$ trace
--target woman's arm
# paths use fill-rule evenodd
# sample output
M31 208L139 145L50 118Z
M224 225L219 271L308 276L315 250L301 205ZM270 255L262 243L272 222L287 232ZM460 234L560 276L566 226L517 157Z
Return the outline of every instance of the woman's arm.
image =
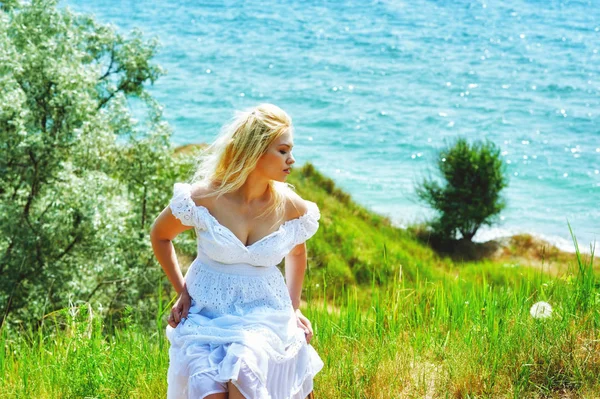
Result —
M155 255L173 286L179 295L171 310L168 320L169 325L174 328L180 323L181 319L187 317L189 309L191 305L191 299L188 292L183 275L179 266L172 242L175 237L182 232L193 227L184 225L173 215L169 206L161 212L152 225L150 236L153 249Z
M285 258L285 277L287 286L294 310L298 310L300 304L302 288L307 262L306 243L301 243L293 248Z
M184 231L191 229L193 227L184 225L172 214L170 207L166 207L156 219L152 226L150 236L153 249L155 256L178 294L184 289L185 282L178 263L172 241L175 237Z
M167 206L158 216L152 225L152 229L150 232L150 239L156 258L162 267L173 286L179 295L172 308L167 321L171 327L176 328L182 318L187 317L192 301L189 294L175 254L175 249L173 246L173 239L183 232L192 228L181 223L181 221L175 217L171 211L171 207Z
M301 299L302 286L304 278L307 263L306 244L302 243L293 248L285 259L285 278L292 303L297 319L298 326L304 330L307 343L310 343L313 336L313 331L311 323L301 312L299 308Z

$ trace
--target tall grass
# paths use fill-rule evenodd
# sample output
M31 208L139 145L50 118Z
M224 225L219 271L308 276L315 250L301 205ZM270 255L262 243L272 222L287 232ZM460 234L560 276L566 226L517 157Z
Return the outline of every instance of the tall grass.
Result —
M314 344L327 363L318 380L319 394L328 398L448 397L453 398L482 397L600 397L600 338L599 334L600 310L600 296L598 280L593 273L593 248L587 260L577 251L574 264L564 276L552 277L542 271L527 275L511 269L512 277L503 284L490 283L486 277L489 271L481 270L480 279L473 283L472 272L467 270L468 280L464 280L460 273L455 278L432 282L418 279L410 286L399 280L385 289L373 289L370 305L359 306L359 291L355 288L341 294L339 303L334 309L325 299L325 292L314 296L308 313L317 331ZM528 311L536 301L547 301L555 310L550 319L534 319Z
M449 398L600 397L600 298L598 277L593 272L593 249L590 257L575 253L573 265L565 275L556 276L520 268L501 268L483 264L457 269L443 279L431 281L417 275L410 283L398 273L391 284L381 288L374 276L370 286L363 289L355 287L330 292L324 281L306 280L306 304L303 309L315 328L313 344L326 365L315 381L315 393L317 398ZM156 315L141 315L131 309L118 327L112 325L84 304L49 315L39 331L0 331L0 397L13 398L114 398L154 398L166 396L166 372L168 365L168 343L164 335L166 302L159 293ZM549 319L534 319L528 309L537 301L549 302L555 310ZM156 328L150 331L142 329L140 319L149 317L156 318Z

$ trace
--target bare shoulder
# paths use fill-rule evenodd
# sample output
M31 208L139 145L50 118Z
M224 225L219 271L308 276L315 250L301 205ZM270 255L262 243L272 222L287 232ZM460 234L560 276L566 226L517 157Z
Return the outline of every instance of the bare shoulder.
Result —
M211 205L214 198L213 196L215 189L209 185L202 183L196 183L191 186L191 190L190 192L192 201L197 205L207 206Z
M285 194L286 198L286 220L296 219L303 215L308 211L308 207L305 200L299 196L296 192L291 189L287 189Z

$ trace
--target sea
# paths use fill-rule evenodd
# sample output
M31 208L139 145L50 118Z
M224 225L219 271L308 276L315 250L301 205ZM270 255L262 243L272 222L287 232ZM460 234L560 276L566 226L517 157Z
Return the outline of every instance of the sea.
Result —
M589 252L600 237L600 1L509 0L387 1L225 1L69 0L58 3L76 13L94 14L99 22L113 25L125 38L138 28L146 39L156 38L161 44L154 61L167 71L148 91L164 106L164 117L172 127L174 144L211 142L235 112L266 102L278 105L291 115L295 127L294 152L298 166L308 161L365 207L388 217L400 228L434 218L435 212L417 199L414 187L426 177L437 178L436 164L440 150L462 136L470 141L491 140L500 148L509 186L501 193L507 204L494 226L479 229L475 242L527 232L569 251L575 251L570 226L582 252Z

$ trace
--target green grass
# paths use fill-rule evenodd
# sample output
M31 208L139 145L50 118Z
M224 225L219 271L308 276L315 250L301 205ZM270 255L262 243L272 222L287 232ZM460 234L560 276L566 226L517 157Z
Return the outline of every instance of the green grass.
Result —
M524 397L600 397L600 343L598 330L600 319L598 289L588 290L594 282L591 274L570 274L565 278L550 277L541 273L532 279L515 279L510 283L501 285L491 284L482 272L480 281L464 280L461 276L436 282L418 280L414 285L396 284L386 290L374 289L370 306L361 309L355 288L345 293L334 311L326 311L326 302L308 312L317 330L316 347L328 365L318 378L318 391L322 397L384 398L401 397L447 397L452 398L485 397L519 398ZM544 320L534 319L529 313L530 305L541 300L549 302L554 308L553 317ZM577 264L579 268L592 271L592 258Z
M456 276L433 282L415 276L415 282L399 280L385 288L372 284L368 304L359 298L360 287L353 287L325 295L324 285L312 290L304 308L305 314L311 319L316 333L313 344L326 365L317 377L315 393L319 398L472 397L516 398L527 397L600 397L600 320L598 282L592 271L593 257L574 256L574 266L568 275L552 277L539 272L532 279L512 270L513 278L501 284L491 283L488 277L490 270L458 272ZM168 343L164 337L164 311L157 309L163 316L156 317L158 327L153 331L143 330L137 319L148 316L132 313L123 319L121 326L111 326L84 304L48 316L42 329L36 332L1 332L0 339L3 349L0 353L0 397L21 398L95 397L152 398L166 396L166 372L168 364ZM550 319L534 319L529 313L530 306L541 299L548 302L555 308ZM307 280L308 284L316 286L315 280Z
M326 365L314 382L316 398L471 398L600 397L600 305L599 280L594 270L593 255L573 254L565 273L555 274L513 263L489 261L457 262L439 256L408 233L392 226L389 221L362 208L326 178L307 165L293 180L302 196L318 203L322 212L321 229L309 243L309 270L305 281L303 310L312 322L316 334L312 343ZM145 315L130 308L117 326L85 303L47 315L42 328L36 331L0 330L0 398L154 398L166 396L166 373L168 365L168 343L164 334L167 303L158 282L155 313ZM548 301L555 310L549 319L534 319L528 311L536 301ZM154 320L154 327L147 328L148 320Z

